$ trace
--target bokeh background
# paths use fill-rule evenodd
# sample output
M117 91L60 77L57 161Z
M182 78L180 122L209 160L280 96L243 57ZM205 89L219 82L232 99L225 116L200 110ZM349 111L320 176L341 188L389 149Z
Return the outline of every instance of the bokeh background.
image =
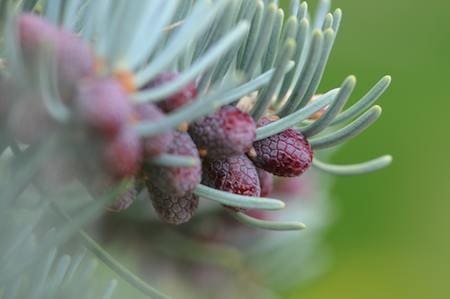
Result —
M335 0L332 6L342 8L344 15L342 27L324 79L323 90L336 86L349 74L355 74L359 80L354 100L385 74L390 74L393 78L392 86L380 101L384 114L379 122L361 136L351 141L331 159L336 163L352 163L375 157L380 154L392 153L395 160L389 169L371 175L336 179L333 191L339 214L336 223L328 230L327 239L334 255L334 261L328 272L312 284L292 290L286 294L286 298L318 299L323 298L409 298L450 298L450 172L450 124L448 113L450 106L449 89L450 69L450 1L388 0ZM308 1L313 8L317 1Z

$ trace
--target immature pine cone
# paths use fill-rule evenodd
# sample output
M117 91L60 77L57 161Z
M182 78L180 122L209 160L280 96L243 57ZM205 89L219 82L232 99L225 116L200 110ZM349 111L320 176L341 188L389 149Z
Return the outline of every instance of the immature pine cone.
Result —
M185 86L179 89L176 93L171 95L165 99L157 103L157 106L162 110L167 113L171 112L193 101L197 94L197 90L194 82L190 82ZM159 75L144 87L148 88L151 87L156 87L170 82L178 77L178 73L174 72L166 72Z
M254 142L253 145L256 153L256 157L252 157L254 164L258 167L278 176L289 177L298 176L304 173L312 164L313 154L311 147L305 137L299 132L294 129L290 128L282 132L258 141ZM271 122L266 118L264 118L258 122L258 126L262 126Z
M162 191L173 196L181 197L193 191L196 186L201 182L201 164L197 148L188 134L176 131L178 132L174 132L174 138L167 151L168 154L187 156L194 157L198 163L192 167L169 167L153 165L147 167L145 172L152 184Z
M250 115L232 106L225 106L212 115L206 116L193 123L189 127L189 133L198 147L206 150L207 156L216 159L226 158L231 156L243 154L249 150L256 136L256 126Z
M260 183L256 169L252 162L244 155L230 157L222 160L205 160L203 163L203 178L202 182L207 186L235 194L259 197L261 192Z
M108 138L112 137L120 131L128 122L131 116L131 107L128 101L128 96L118 80L111 78L88 78L81 81L78 87L78 91L75 100L75 106L79 122L102 136Z
M166 131L156 135L142 138L142 149L144 158L151 158L163 153L166 152L169 146L173 139L173 131ZM146 121L154 122L162 120L165 116L163 112L159 108L154 105L150 103L143 103L145 104L140 104L133 107L135 116L139 121Z
M161 219L166 222L171 224L178 225L187 222L191 219L197 208L199 199L198 196L192 193L188 193L182 196L178 196L161 191L159 188L148 182L147 186L150 197L153 206L155 210Z

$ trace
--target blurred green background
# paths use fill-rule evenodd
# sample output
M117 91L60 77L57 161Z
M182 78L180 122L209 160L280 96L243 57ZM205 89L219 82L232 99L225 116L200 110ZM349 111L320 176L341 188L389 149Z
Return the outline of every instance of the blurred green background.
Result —
M448 113L450 106L448 87L450 75L450 1L388 0L335 0L332 7L343 9L344 17L340 33L324 79L323 90L337 86L348 74L356 74L359 83L353 101L386 73L393 77L391 88L380 100L384 113L380 121L365 133L349 143L331 159L336 163L355 163L390 152L394 157L394 164L388 169L375 174L358 177L337 178L334 191L339 214L337 221L330 229L327 237L334 253L334 262L329 272L311 285L291 291L285 298L305 298L309 299L328 298L450 298L450 168L450 149ZM309 1L313 7L317 1Z

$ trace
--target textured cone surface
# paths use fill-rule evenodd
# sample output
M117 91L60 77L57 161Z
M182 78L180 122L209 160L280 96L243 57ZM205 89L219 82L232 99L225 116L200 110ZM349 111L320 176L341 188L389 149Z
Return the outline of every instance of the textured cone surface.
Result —
M239 156L235 156L220 160L205 160L203 163L203 178L202 182L207 186L236 194L248 196L260 196L261 193L260 184L257 171L252 162L244 154Z
M261 197L266 197L270 195L273 189L273 175L268 172L262 169L258 168L257 170L261 188Z
M305 137L299 132L291 128L282 132L258 141L254 142L253 145L256 153L256 157L251 157L256 166L265 170L275 175L287 177L299 176L305 172L312 164L313 154L311 147ZM259 127L271 122L269 119L263 118L258 124Z
M174 132L174 138L167 151L169 154L194 157L198 162L196 166L190 167L166 167L153 165L146 170L146 173L153 185L154 185L162 191L180 197L193 191L196 186L201 182L201 164L197 148L188 134L180 132Z
M206 116L195 122L189 126L189 133L198 147L202 149L206 149L208 156L215 159L225 158L236 155L243 154L249 150L256 136L256 126L250 115L232 106L221 107L216 113Z
M141 160L141 147L139 138L132 127L125 127L112 139L107 141L104 145L104 160L105 166L113 176L120 178L132 176L138 171Z
M171 112L193 101L193 100L197 95L197 90L194 82L191 82L181 88L174 94L157 103L158 107L165 112ZM147 88L156 87L163 85L177 78L178 74L174 72L166 72L159 75L146 86Z
M82 80L79 86L75 101L78 117L80 122L92 130L101 134L106 137L111 137L118 133L123 126L127 123L131 115L131 108L128 102L127 95L118 81L112 78L91 78Z
M143 154L145 158L151 158L160 154L164 153L168 150L169 146L173 139L173 131L167 131L150 137L146 137L142 138ZM157 107L149 102L144 104L139 104L134 107L134 113L136 117L139 121L150 121L155 122L160 120L165 117L164 113Z
M191 219L195 212L198 206L199 199L197 195L191 193L181 196L175 196L162 191L157 187L151 184L147 184L149 194L152 201L152 205L159 216L163 221L171 224L178 225L187 222Z

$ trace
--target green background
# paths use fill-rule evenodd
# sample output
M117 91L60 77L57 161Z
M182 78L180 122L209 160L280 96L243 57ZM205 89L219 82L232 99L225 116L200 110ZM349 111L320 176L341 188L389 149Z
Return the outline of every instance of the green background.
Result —
M448 94L450 65L450 1L388 0L343 0L333 2L333 7L343 9L344 17L340 33L323 82L322 90L337 86L349 74L357 75L358 83L355 99L385 74L391 75L393 80L390 90L383 96L380 102L384 112L380 120L368 131L350 142L331 160L336 163L355 163L390 152L394 157L394 164L388 169L372 175L336 179L334 194L340 217L329 231L327 237L334 253L334 262L329 272L311 285L291 291L285 298L450 298L450 160L448 156L450 151L448 111L450 107ZM313 7L316 1L309 1Z

